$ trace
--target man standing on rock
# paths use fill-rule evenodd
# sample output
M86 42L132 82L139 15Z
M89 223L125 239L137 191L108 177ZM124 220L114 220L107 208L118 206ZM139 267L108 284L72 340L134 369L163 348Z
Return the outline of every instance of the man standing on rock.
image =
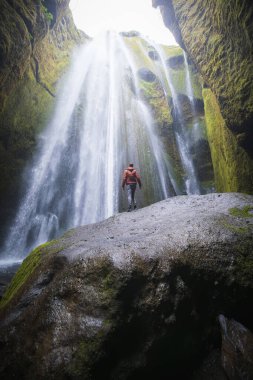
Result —
M134 164L130 163L127 169L125 169L123 174L122 187L124 191L125 184L127 186L128 206L128 213L129 211L130 213L132 205L136 210L136 205L135 194L137 183L139 184L139 188L141 188L141 182L140 177L136 170L135 168L134 170Z

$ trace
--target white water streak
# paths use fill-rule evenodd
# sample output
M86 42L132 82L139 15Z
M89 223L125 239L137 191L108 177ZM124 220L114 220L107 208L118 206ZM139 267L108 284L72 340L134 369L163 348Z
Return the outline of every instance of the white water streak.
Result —
M39 138L40 145L26 180L27 192L22 201L5 243L4 251L6 257L23 257L34 247L57 236L67 229L82 224L97 222L119 211L122 203L120 189L121 173L129 161L134 161L137 166L143 166L143 182L149 195L146 200L144 191L139 198L143 205L162 199L170 195L168 189L169 165L165 162L163 148L154 130L154 121L151 113L140 97L138 81L133 57L121 38L110 32L99 37L81 49L76 55L58 100L52 120L43 134ZM132 93L127 84L126 76L132 77L136 94ZM150 172L153 176L150 182Z

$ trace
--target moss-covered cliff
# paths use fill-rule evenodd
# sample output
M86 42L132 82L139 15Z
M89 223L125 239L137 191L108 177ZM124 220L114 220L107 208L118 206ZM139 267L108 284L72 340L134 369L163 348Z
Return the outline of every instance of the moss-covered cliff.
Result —
M130 50L136 67L140 94L152 112L157 132L163 142L171 168L176 179L178 187L183 194L185 190L183 180L186 175L178 145L175 133L177 123L181 123L184 126L186 135L189 136L190 145L189 148L198 179L203 193L212 190L214 186L213 179L213 171L206 131L204 116L204 110L202 93L202 89L199 76L194 65L187 63L182 49L178 46L172 46L158 45L138 35L131 35L124 38L125 43ZM180 114L181 120L179 121L174 102L178 103L180 110ZM193 100L189 98L189 84L192 88L192 94ZM134 79L128 81L131 87L134 92ZM194 128L199 129L196 135ZM189 76L187 84L187 71ZM176 97L173 101L173 96Z
M226 126L225 122L221 114L220 109L215 96L210 89L203 89L203 94L205 106L205 112L208 138L210 145L215 177L217 191L228 192L235 189L238 191L250 193L252 192L253 182L253 160L250 160L243 148L239 146L235 136Z
M69 62L71 52L74 46L84 41L87 37L76 29L68 5L69 1L50 0L46 1L9 1L1 0L0 27L0 117L1 121L0 130L0 169L1 173L0 190L0 211L3 218L9 216L18 197L18 183L20 179L20 174L27 160L31 155L35 146L36 134L45 126L52 109L58 79L63 73Z
M170 28L179 43L188 53L202 75L206 84L210 87L216 99L214 100L216 109L220 109L223 120L223 134L229 141L214 139L210 140L214 163L218 188L228 191L243 191L252 193L253 185L252 175L248 175L252 167L253 143L253 52L252 44L253 38L253 8L251 3L246 0L229 2L223 1L213 2L209 0L200 1L192 0L187 1L181 0L153 0L153 6L160 6L165 25ZM220 127L215 124L215 119L211 120L213 131L211 132L210 116L212 112L213 106L209 110L211 94L206 100L205 108L209 115L209 130L213 136L221 133L215 129ZM214 156L214 151L223 152L223 157ZM235 179L233 175L234 172L242 174ZM233 156L233 162L229 161ZM225 171L228 175L223 175ZM222 160L223 164L218 163Z

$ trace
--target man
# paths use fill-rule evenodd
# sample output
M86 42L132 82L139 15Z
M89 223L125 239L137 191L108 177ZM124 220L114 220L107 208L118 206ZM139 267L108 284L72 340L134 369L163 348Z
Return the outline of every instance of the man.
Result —
M134 166L131 162L126 170L125 168L123 175L122 185L123 191L126 184L127 188L128 204L128 213L129 211L130 213L132 205L136 210L135 190L136 190L137 183L139 184L139 188L141 188L141 182L140 177L134 168Z

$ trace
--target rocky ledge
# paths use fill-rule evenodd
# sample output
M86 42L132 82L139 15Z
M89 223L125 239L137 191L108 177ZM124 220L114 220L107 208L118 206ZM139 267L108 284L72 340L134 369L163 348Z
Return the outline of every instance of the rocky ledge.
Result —
M22 264L1 302L1 331L0 342L1 356L0 373L3 379L169 379L225 379L252 378L252 344L253 314L250 304L253 294L253 197L248 195L228 193L199 196L183 196L171 198L134 212L119 214L99 223L82 227L69 231L58 240L46 244L34 250ZM235 345L234 353L227 361L225 355L231 353ZM243 368L238 368L238 364L243 363ZM239 344L236 336L241 337Z

